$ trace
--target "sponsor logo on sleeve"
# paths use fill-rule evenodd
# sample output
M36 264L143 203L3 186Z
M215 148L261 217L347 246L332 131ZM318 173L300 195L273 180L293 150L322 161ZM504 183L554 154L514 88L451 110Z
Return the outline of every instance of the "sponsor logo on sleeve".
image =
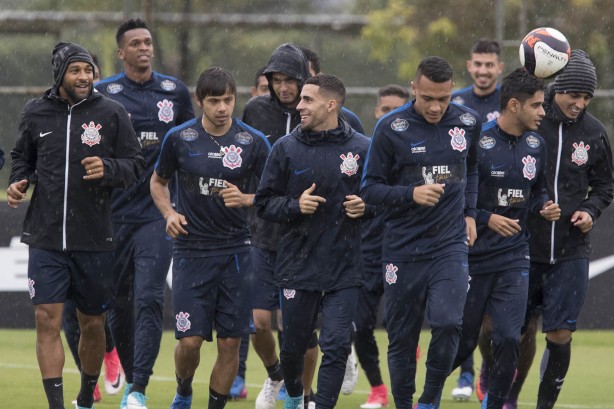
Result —
M496 144L496 140L492 137L484 135L480 140L479 143L480 147L487 150L493 148Z
M399 118L396 118L391 124L391 129L395 131L400 132L405 131L409 126L409 124L407 120Z
M177 86L176 83L170 80L165 80L161 82L161 88L167 91L171 91L175 89L176 89Z
M112 83L107 85L107 92L110 94L116 94L122 91L123 90L123 86L120 84L116 83Z
M538 138L533 135L529 135L526 139L527 145L532 148L537 148L540 146L540 142Z
M185 141L194 141L198 136L198 132L195 130L191 128L187 128L183 130L182 130L180 134L180 138Z
M463 113L459 118L463 124L468 125L466 126L471 126L476 124L476 119L472 114L468 113Z

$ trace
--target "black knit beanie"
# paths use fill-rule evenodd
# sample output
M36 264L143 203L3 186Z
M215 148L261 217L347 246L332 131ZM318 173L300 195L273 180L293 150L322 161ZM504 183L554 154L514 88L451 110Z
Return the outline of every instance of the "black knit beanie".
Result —
M576 49L571 52L571 56L569 61L563 72L556 77L553 87L556 93L569 93L573 92L586 93L592 97L596 88L597 82L596 70L588 55L584 50Z
M81 46L77 44L65 42L59 42L54 48L52 54L52 59L54 83L56 88L60 86L68 65L73 62L79 61L89 63L94 70L95 68L94 62L89 52Z

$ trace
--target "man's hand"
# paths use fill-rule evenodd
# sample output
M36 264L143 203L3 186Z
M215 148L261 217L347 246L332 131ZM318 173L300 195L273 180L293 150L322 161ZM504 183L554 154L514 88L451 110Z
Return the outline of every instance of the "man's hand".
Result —
M577 211L572 214L571 221L575 227L579 228L582 233L586 234L591 230L593 226L593 222L592 218L588 212L582 211Z
M173 211L166 218L166 232L170 237L174 239L180 235L188 235L188 232L183 228L188 224L184 215L178 213Z
M25 199L26 195L25 193L28 183L26 179L16 182L12 183L7 189L7 204L12 208L17 208L21 202Z
M342 203L345 208L347 216L351 218L359 218L363 216L366 206L362 199L358 196L354 195L346 195L346 201Z
M245 194L241 192L239 188L235 185L225 180L226 187L220 191L220 196L223 198L225 206L231 208L235 208L248 207L253 205L254 194Z
M549 221L556 221L560 219L561 211L559 205L550 200L544 204L543 208L540 212L540 215Z
M469 216L465 216L466 225L467 243L469 246L473 246L477 238L477 232L476 223L474 218Z
M325 203L326 199L322 197L310 194L314 192L316 186L314 182L310 187L303 192L299 198L299 203L300 209L302 214L314 214L316 210L320 203Z
M82 179L88 180L92 180L99 179L103 178L104 174L104 163L100 157L85 157L81 162L85 169L86 174Z
M504 237L510 237L514 235L519 233L521 230L518 219L510 219L506 217L493 213L490 217L488 223L488 227L495 232L500 235Z
M444 190L445 184L432 184L426 185L416 186L413 191L413 200L418 204L423 206L427 206L431 207L436 205L439 201L440 197L444 194Z

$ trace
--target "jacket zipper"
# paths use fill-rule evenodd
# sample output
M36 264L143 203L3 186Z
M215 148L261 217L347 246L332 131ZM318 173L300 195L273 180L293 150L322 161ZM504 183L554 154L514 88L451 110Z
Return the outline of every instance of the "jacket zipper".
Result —
M67 118L66 131L66 141L65 164L64 194L63 212L62 233L62 245L63 251L67 251L67 233L66 229L67 219L67 206L68 184L69 163L70 141L70 128L72 112L72 108L73 107L69 106L69 113Z
M288 113L286 113L287 117L286 131L286 135L290 133L291 129L291 115L288 111Z
M558 203L558 179L560 171L561 158L562 150L562 144L563 142L562 137L563 125L562 121L559 125L558 140L557 162L556 166L554 182L554 203ZM552 221L551 224L551 229L550 260L550 264L555 264L554 252L555 234L555 230L556 222Z

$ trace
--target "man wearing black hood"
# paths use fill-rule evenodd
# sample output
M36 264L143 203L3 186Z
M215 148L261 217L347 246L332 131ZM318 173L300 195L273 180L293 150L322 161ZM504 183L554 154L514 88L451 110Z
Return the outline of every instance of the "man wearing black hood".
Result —
M9 206L15 208L23 202L30 183L36 183L23 225L22 242L29 245L28 277L29 293L34 305L37 334L36 347L38 361L50 409L64 409L62 372L64 361L64 351L60 335L63 302L69 297L76 303L81 333L79 352L81 363L81 387L77 399L77 408L92 408L93 392L99 376L105 350L104 316L111 303L113 251L114 247L110 203L111 187L127 187L136 181L144 166L140 146L127 113L121 105L93 91L94 62L88 51L76 44L60 42L55 46L52 57L54 86L41 97L28 101L22 112L16 144L11 152L12 166L7 193Z
M263 387L256 400L256 409L274 409L278 392L283 386L283 380L275 347L275 342L272 330L272 312L279 308L279 292L275 284L274 274L277 248L280 239L279 224L263 220L252 211L251 216L252 249L253 269L256 282L252 296L253 317L256 331L252 339L254 347L266 368L268 375ZM300 100L300 93L306 80L309 76L309 63L299 46L287 42L274 50L264 71L269 84L270 95L259 96L251 99L245 106L242 121L265 134L272 145L280 138L290 133L301 121L300 114L296 108ZM309 350L306 359L304 384L305 388L305 400L309 400L311 389L311 383L317 362L317 337L315 333L310 337ZM279 335L281 345L283 337L283 331Z
M569 63L546 93L544 106L546 113L537 132L544 138L547 147L546 184L549 197L554 197L561 210L561 218L555 222L548 222L530 214L527 223L530 235L530 252L531 262L528 305L523 338L522 343L535 345L535 322L540 306L543 314L542 332L546 334L546 346L541 364L537 409L549 409L554 406L570 364L572 334L576 329L577 319L584 301L588 282L589 260L591 252L589 234L596 220L611 202L614 189L611 147L606 130L602 123L586 110L593 96L597 83L596 70L587 53L579 49L572 51ZM531 364L518 370L518 375L512 387L505 409L515 409L517 398ZM523 352L535 353L534 346L532 350L521 348L521 360Z
M281 302L284 339L281 349L281 362L287 393L284 409L300 409L303 405L301 374L310 336L315 329L318 313L322 312L322 326L319 344L323 354L318 376L316 408L327 409L335 406L342 384L347 358L351 348L350 337L351 326L362 275L362 255L360 249L360 218L365 214L365 205L358 195L360 175L370 140L351 128L338 114L346 96L344 84L336 76L319 74L308 79L301 91L301 100L297 106L302 124L275 144L265 167L255 199L258 214L268 220L281 224L281 233L276 260L276 281L282 293Z

